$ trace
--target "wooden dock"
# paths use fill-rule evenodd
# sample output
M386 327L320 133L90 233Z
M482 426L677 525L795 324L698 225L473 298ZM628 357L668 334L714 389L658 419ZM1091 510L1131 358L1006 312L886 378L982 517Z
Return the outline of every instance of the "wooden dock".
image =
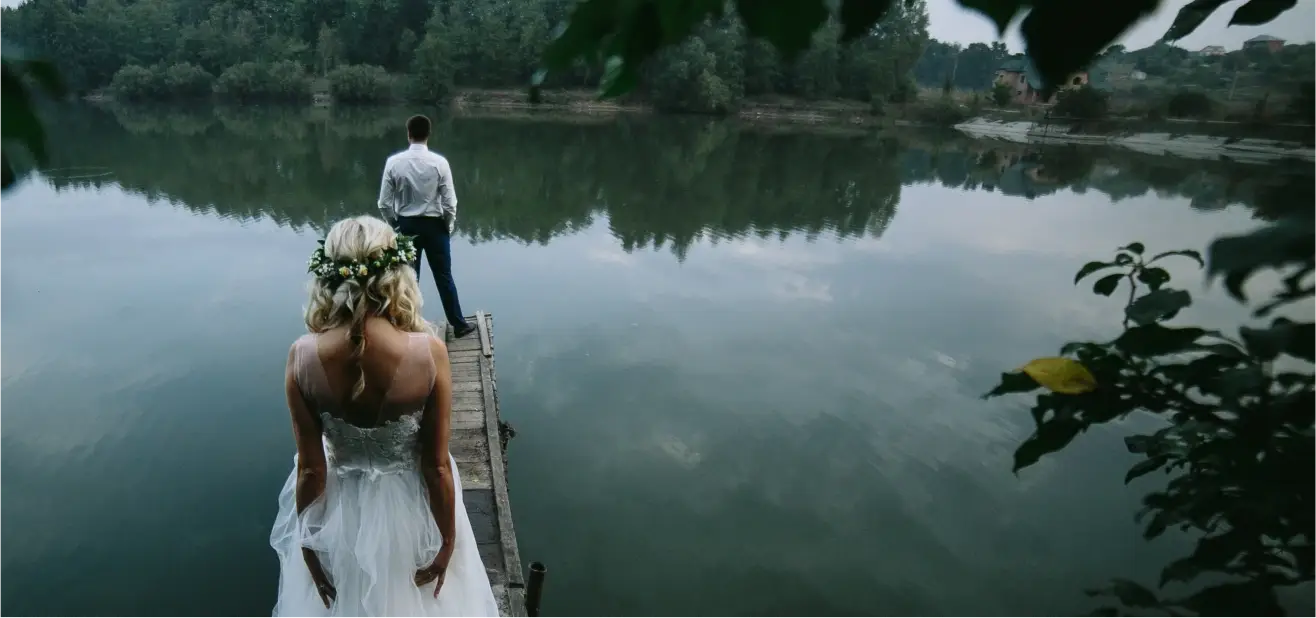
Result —
M466 318L478 330L456 340L449 325L446 336L453 381L453 413L450 451L457 463L463 486L463 498L479 549L502 616L526 616L525 584L508 495L506 469L506 441L500 421L493 351L492 315L481 312Z

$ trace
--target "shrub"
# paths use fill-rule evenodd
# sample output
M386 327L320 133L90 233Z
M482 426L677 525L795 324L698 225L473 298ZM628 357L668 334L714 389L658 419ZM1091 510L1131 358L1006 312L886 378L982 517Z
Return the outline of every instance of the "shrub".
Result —
M228 98L240 101L265 100L286 101L296 101L309 98L309 87L307 77L300 64L290 61L281 61L269 65L252 62L241 63L228 68L216 80L214 88L216 93Z
M159 73L152 69L136 65L129 65L123 67L114 74L109 87L110 91L116 98L128 101L137 101L150 100L162 98L163 92L163 82Z
M1084 87L1062 90L1057 96L1056 103L1052 111L1054 115L1086 121L1102 119L1107 115L1109 104L1109 98L1107 94L1090 86L1085 85Z
M163 71L162 82L165 94L172 98L187 98L191 99L208 97L212 94L214 78L211 74L196 65L188 63L179 63L171 66Z
M245 62L231 66L220 74L214 85L214 91L224 97L239 100L260 99L265 83L268 78L268 72L263 65L253 62Z
M912 79L907 78L899 81L887 96L887 101L891 103L900 104L912 103L918 99L918 88Z
M309 99L309 79L302 65L294 61L284 60L273 63L269 66L266 90L266 98L273 100L286 101L303 101Z
M1197 91L1180 91L1172 96L1167 102L1166 107L1167 114L1171 117L1180 118L1204 118L1211 115L1214 105L1210 98L1204 93Z
M373 65L343 65L334 69L327 75L330 85L330 91L336 100L344 102L381 102L392 98L392 80L382 67Z
M1006 106L1012 101L1013 95L1013 90L1010 85L998 82L994 84L991 90L991 100L998 106Z

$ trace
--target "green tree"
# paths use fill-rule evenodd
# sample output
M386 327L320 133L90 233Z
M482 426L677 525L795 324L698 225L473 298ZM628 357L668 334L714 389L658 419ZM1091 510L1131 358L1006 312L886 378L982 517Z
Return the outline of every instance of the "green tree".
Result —
M163 71L161 82L163 89L170 97L194 99L207 98L211 96L215 77L196 65L188 63L179 63L170 66Z
M1105 93L1090 86L1084 86L1079 88L1066 89L1058 93L1056 103L1052 110L1052 114L1065 118L1071 118L1083 121L1090 121L1102 119L1107 115L1109 96Z
M436 102L446 100L453 90L455 69L451 60L452 56L448 37L444 36L441 26L432 21L427 33L416 50L411 69L412 82L409 96L414 99L427 102Z
M163 90L162 76L152 69L136 65L128 65L116 72L109 87L115 97L127 101L140 101L158 98Z
M1012 100L1014 95L1013 90L1008 84L1002 83L997 83L992 87L991 94L993 102L998 106L1007 106Z
M339 44L334 30L326 24L321 24L317 34L315 51L320 74L325 75L336 66L340 56Z
M382 67L375 65L344 65L336 68L327 75L330 85L330 90L335 99L346 102L376 102L387 101L393 97L392 79Z
M1214 104L1205 93L1198 91L1179 91L1169 98L1166 104L1166 109L1169 116L1177 118L1204 118L1209 116L1214 108Z

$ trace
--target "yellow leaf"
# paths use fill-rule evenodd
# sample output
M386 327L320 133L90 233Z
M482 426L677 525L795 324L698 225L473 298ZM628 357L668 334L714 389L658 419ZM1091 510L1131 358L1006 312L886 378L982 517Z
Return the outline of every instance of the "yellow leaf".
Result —
M1092 391L1097 387L1097 383L1093 375L1080 363L1071 359L1059 357L1048 357L1032 360L1020 369L1045 388L1058 393L1067 394L1080 394Z

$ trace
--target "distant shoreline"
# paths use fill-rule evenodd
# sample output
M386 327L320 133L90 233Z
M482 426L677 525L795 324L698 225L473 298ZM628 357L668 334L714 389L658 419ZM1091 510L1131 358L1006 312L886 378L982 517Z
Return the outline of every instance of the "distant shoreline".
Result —
M719 118L737 118L751 122L864 126L876 126L893 123L893 119L872 115L869 104L858 101L841 100L817 101L779 97L743 100L730 114L703 114L661 110L646 102L633 97L624 97L618 100L600 100L595 92L588 90L544 90L540 102L532 103L526 89L461 89L443 105L459 115L470 116L491 112L503 114L532 116L542 114L569 115L602 119L619 114L646 114ZM133 106L146 106L180 104L172 101L119 101L111 94L101 91L82 96L82 100L95 104L123 104ZM306 102L307 106L322 107L346 106L354 107L358 105L331 102L326 104ZM273 106L288 106L283 102L268 102ZM402 102L374 104L385 106ZM909 124L896 120L894 124ZM921 105L916 102L910 108Z
M1309 162L1316 161L1316 150L1297 141L1233 137L1199 134L1143 131L1107 132L1074 132L1069 125L1061 123L1041 123L1021 121L1005 121L981 117L955 125L955 129L975 139L991 139L1017 143L1045 145L1083 145L1120 147L1148 154L1177 156L1192 159L1213 159L1226 158L1244 163L1270 163L1288 159Z

